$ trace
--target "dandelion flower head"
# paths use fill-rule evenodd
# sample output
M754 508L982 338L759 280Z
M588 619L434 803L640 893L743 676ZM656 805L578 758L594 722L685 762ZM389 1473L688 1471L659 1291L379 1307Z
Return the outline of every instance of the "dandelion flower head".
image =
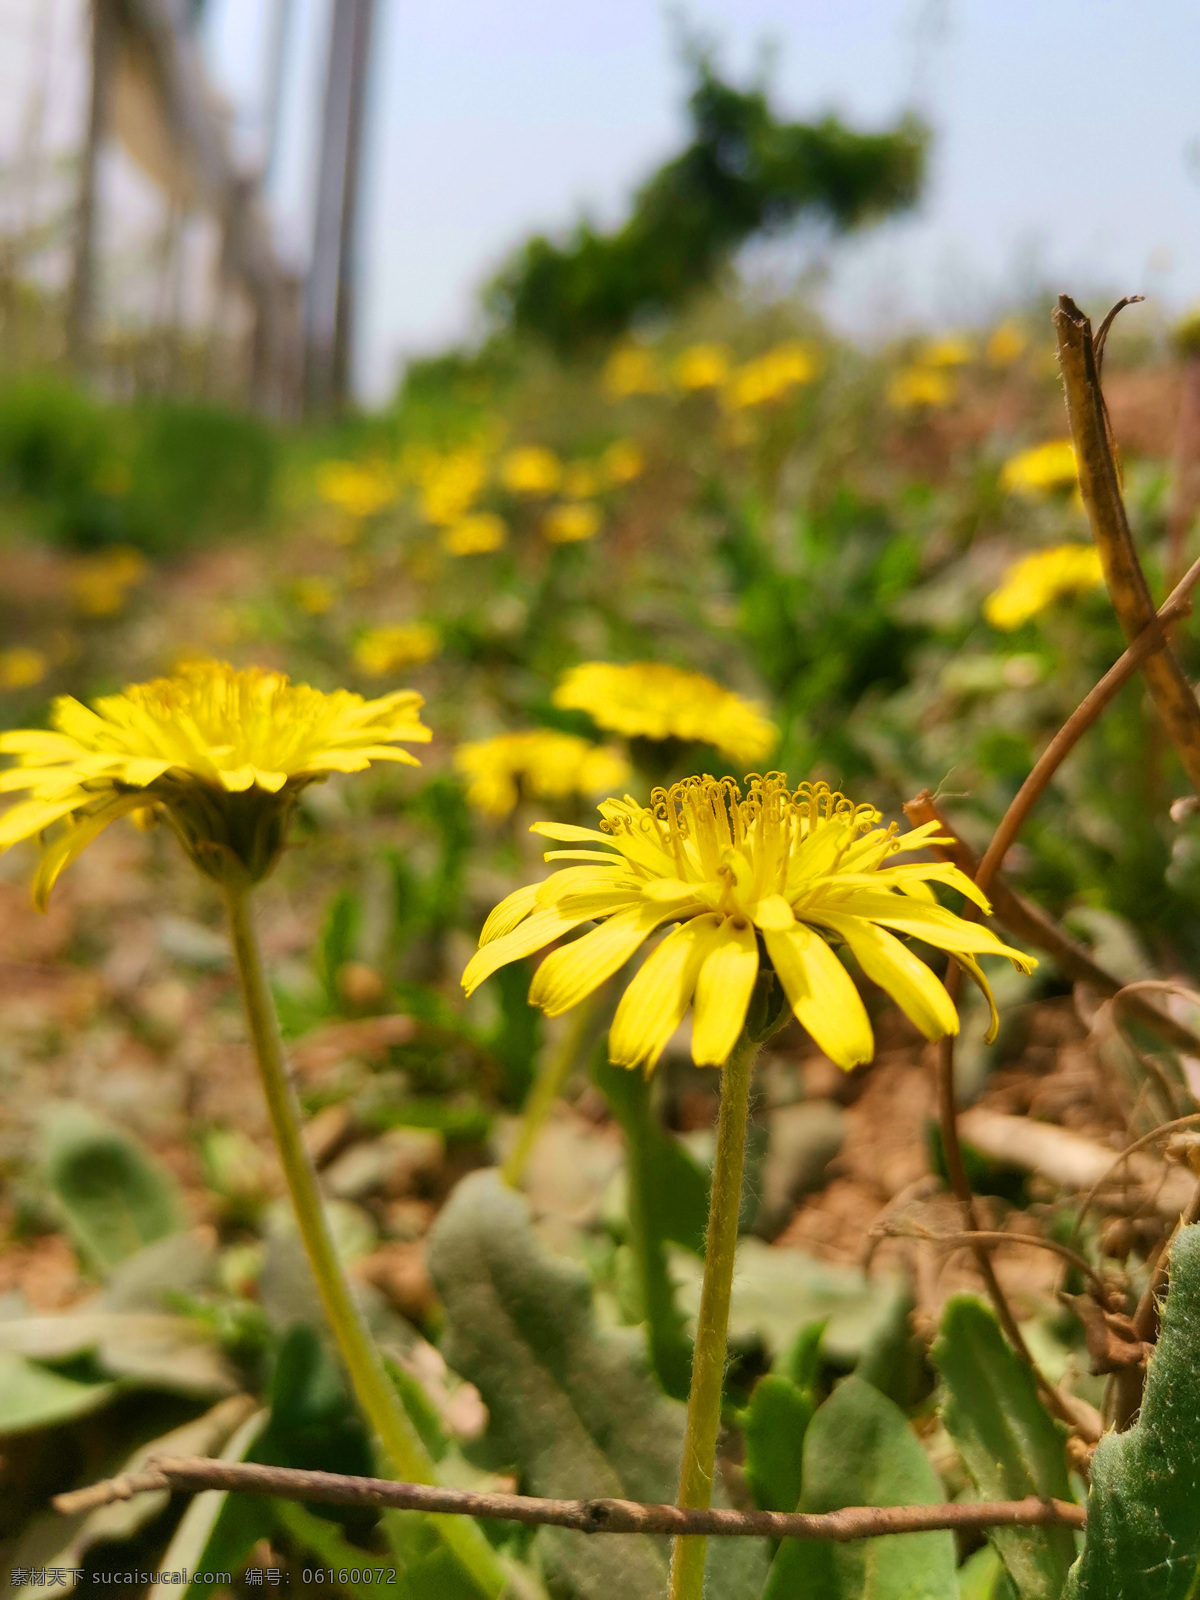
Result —
M532 831L575 848L547 852L546 860L575 863L511 894L490 914L462 981L469 994L499 967L532 954L592 921L598 925L542 959L528 997L551 1016L568 1010L616 973L657 929L676 924L648 956L624 991L609 1035L609 1054L616 1064L651 1069L691 1005L695 1064L722 1066L742 1031L760 968L771 969L796 1017L830 1058L848 1069L871 1058L875 1044L865 1006L832 945L847 945L868 977L883 987L930 1040L958 1031L958 1013L940 980L901 940L908 935L950 953L981 986L992 1008L992 1038L999 1020L977 956L1001 954L1027 972L1035 963L977 923L967 921L937 903L930 885L937 882L959 890L987 912L987 899L960 870L949 864L888 864L894 856L935 843L937 822L898 835L871 806L856 806L821 783L790 790L783 774L747 778L744 790L730 779L694 778L653 794L650 808L628 798L601 803L601 830L543 822Z
M610 746L599 746L579 737L547 728L501 735L462 745L455 751L454 766L468 779L467 796L469 803L485 815L500 820L516 808L522 789L529 799L562 799L572 795L595 797L629 780L629 764L620 750Z
M419 764L398 742L427 742L432 734L419 720L420 695L403 689L370 701L345 689L326 694L274 672L211 661L189 664L172 677L136 685L96 701L92 710L69 696L54 701L50 730L13 730L0 735L0 752L16 756L16 765L0 774L0 791L27 794L0 817L0 851L24 839L45 835L33 893L42 906L60 872L111 822L132 811L167 821L196 865L218 880L258 881L277 861L296 799L303 788L333 772L359 771L380 760Z
M951 404L956 396L956 384L951 372L945 368L926 367L918 364L903 369L894 375L887 389L888 404L896 411L904 412L928 409L941 409Z
M475 512L444 528L441 535L441 546L448 554L458 557L476 554L491 553L503 547L507 540L508 530L502 518L492 512Z
M104 617L115 615L124 607L130 590L144 580L147 573L147 562L140 552L132 548L117 546L94 556L82 557L71 564L68 580L71 598L76 610L85 616Z
M674 380L679 389L688 392L719 388L727 381L731 368L731 353L725 345L712 343L703 343L686 347L677 358L673 370Z
M420 665L432 659L438 652L441 641L437 630L425 622L393 625L372 629L361 636L355 645L353 655L355 666L368 676L379 677L409 666Z
M779 733L759 707L701 674L658 663L614 664L588 661L568 670L554 692L553 702L558 708L585 711L599 727L622 735L660 741L669 739L710 745L730 760L748 764L763 760L774 749Z
M550 543L561 544L582 542L593 538L601 529L603 518L599 505L595 501L582 500L557 504L548 510L542 524L542 534Z
M1094 546L1076 542L1040 550L1020 559L1007 569L999 587L986 598L983 609L986 621L999 631L1013 631L1063 597L1089 591L1104 583L1100 556Z
M418 479L420 512L425 521L435 526L448 527L460 521L476 501L487 479L489 467L487 453L481 446L472 445L441 454L433 453L420 465Z
M927 368L951 368L964 365L971 361L973 354L971 342L962 335L951 334L934 341L922 350L919 364Z
M990 366L997 368L1009 367L1023 355L1028 345L1027 335L1019 323L1012 319L1007 319L999 324L988 337L984 351L985 359Z
M554 493L560 484L563 470L560 460L552 451L540 446L526 446L511 450L501 462L500 475L503 486L513 494L532 496L544 496Z
M601 378L602 389L613 400L636 396L662 393L666 387L666 379L653 353L637 345L629 345L614 351L606 363Z
M49 664L43 652L30 647L16 646L0 652L0 690L10 691L23 689L35 686L45 678Z
M387 506L395 497L395 481L392 473L383 462L365 463L335 460L325 462L318 468L316 483L318 496L354 518L369 517Z
M1020 452L1005 462L1000 475L1000 486L1008 492L1031 499L1043 498L1059 490L1076 487L1077 472L1074 448L1070 440L1064 438L1050 441Z
M771 404L785 398L796 388L807 384L815 378L818 368L817 357L813 347L801 341L786 341L739 368L731 376L725 389L725 402L731 409L738 410Z
M645 469L645 457L640 447L632 440L623 439L615 441L608 446L601 457L600 468L606 482L613 487L622 487L640 476Z

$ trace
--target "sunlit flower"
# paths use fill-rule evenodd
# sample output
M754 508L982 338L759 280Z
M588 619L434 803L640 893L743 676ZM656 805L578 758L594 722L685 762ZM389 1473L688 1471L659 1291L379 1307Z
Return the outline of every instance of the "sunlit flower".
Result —
M584 500L592 498L601 492L605 485L598 464L584 461L576 461L568 464L564 470L561 487L563 493L567 498L575 500Z
M956 888L987 912L987 899L957 867L938 863L884 864L895 854L925 848L938 835L935 821L899 837L872 806L855 806L820 783L790 791L785 776L748 777L744 792L730 779L695 778L654 793L649 809L628 798L601 804L602 831L552 823L535 823L534 832L579 848L549 851L546 860L578 862L508 896L486 919L478 951L462 976L468 994L501 966L533 954L592 920L600 925L545 957L534 976L528 998L552 1016L571 1008L619 970L657 928L677 924L647 958L622 995L609 1036L609 1055L616 1064L650 1069L693 1004L692 1054L697 1065L724 1065L741 1033L761 963L766 959L797 1018L828 1057L847 1069L872 1058L875 1040L857 988L830 946L841 943L930 1040L958 1030L958 1014L940 980L896 935L910 936L950 953L982 987L992 1009L991 1039L999 1022L978 954L1004 955L1026 973L1036 963L977 923L966 921L936 902L930 883Z
M962 335L948 335L925 346L921 353L919 364L928 368L950 368L967 364L972 358L973 352L971 342Z
M714 343L702 343L687 347L679 356L674 364L673 375L676 385L686 392L719 388L726 382L730 374L732 357L728 347Z
M1019 323L1012 319L1007 319L999 324L991 333L985 346L985 359L990 366L1000 368L1010 366L1022 356L1028 345L1028 337Z
M305 576L296 580L291 589L292 598L299 609L308 615L319 616L328 613L332 608L336 599L336 590L330 581L324 578L313 576Z
M145 578L147 571L146 559L137 550L125 547L114 547L100 554L75 560L70 570L68 581L73 602L77 610L85 616L102 617L114 615L122 609L128 597L128 592Z
M544 496L553 493L559 486L562 476L562 464L552 451L540 446L526 446L511 451L502 460L500 468L501 482L510 493L532 496Z
M391 502L395 494L395 483L392 473L383 462L326 461L318 468L316 479L317 492L322 499L355 518L365 518L375 514Z
M639 477L645 469L645 458L641 449L635 442L628 440L617 440L608 446L601 457L600 468L606 482L613 487L620 487Z
M560 544L580 542L593 538L600 530L603 519L600 507L594 501L577 501L555 505L548 510L541 524L542 535L550 542Z
M488 477L488 458L483 449L477 446L466 446L442 455L434 454L428 458L419 481L419 500L421 513L425 521L435 526L451 526L459 522L475 502Z
M621 751L611 746L599 746L576 736L552 730L540 729L498 736L460 746L454 754L454 766L468 779L467 798L471 805L489 817L504 818L516 807L521 789L529 799L560 799L571 795L596 796L628 780L630 766Z
M42 652L32 648L17 646L0 652L0 690L17 690L35 686L43 680L48 670L48 663Z
M361 636L354 646L353 659L358 669L368 676L382 676L410 666L421 665L434 657L440 648L440 638L436 629L423 622L388 626L372 629Z
M736 370L729 379L724 391L725 403L735 411L773 403L786 397L796 388L809 383L815 378L818 368L817 354L812 345L799 341L786 341Z
M634 396L663 393L667 386L666 379L654 354L641 346L629 345L614 351L606 363L601 378L602 387L609 398L618 399Z
M1022 451L1004 463L1000 476L1000 485L1006 491L1028 498L1037 499L1046 497L1056 491L1075 487L1078 481L1074 448L1070 439L1061 438Z
M500 516L488 512L478 512L462 518L444 529L441 536L441 546L449 555L460 556L492 552L502 547L507 539L507 526Z
M705 743L731 760L747 764L765 759L775 746L779 732L758 707L703 675L658 663L614 664L588 661L569 670L555 690L552 701L558 708L586 711L599 727L630 737Z
M1013 631L1064 596L1086 592L1103 584L1103 573L1099 554L1093 545L1070 543L1038 551L1020 559L1006 570L999 587L986 598L983 609L985 618L992 627L1002 631Z
M892 409L903 412L924 409L938 409L946 407L954 401L957 391L954 377L946 370L915 365L903 369L892 376L887 391L887 400Z
M334 772L359 771L380 760L420 764L396 742L427 742L432 734L419 720L421 696L403 689L370 701L345 689L327 694L272 672L208 661L96 701L92 710L69 696L54 701L50 730L15 730L0 735L0 752L17 756L17 766L0 774L0 791L29 793L0 817L0 850L48 831L34 885L35 901L42 906L60 872L111 822L132 811L165 819L196 866L219 881L258 882L277 861L297 797L306 786Z

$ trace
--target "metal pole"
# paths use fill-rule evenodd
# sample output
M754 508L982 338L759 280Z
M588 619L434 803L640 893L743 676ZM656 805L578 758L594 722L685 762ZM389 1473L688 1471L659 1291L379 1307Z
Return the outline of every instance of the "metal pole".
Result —
M81 159L66 320L67 357L78 372L87 368L91 359L96 305L96 243L99 157L109 120L108 111L118 38L119 21L116 10L116 0L93 0L91 11L91 79L88 124Z

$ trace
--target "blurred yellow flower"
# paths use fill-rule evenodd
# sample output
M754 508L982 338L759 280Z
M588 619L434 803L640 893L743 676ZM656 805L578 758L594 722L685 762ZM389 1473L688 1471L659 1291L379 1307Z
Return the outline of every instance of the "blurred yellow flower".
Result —
M569 670L554 691L552 703L561 708L587 712L600 727L629 737L702 743L713 747L729 759L750 765L768 756L778 740L778 728L764 716L759 706L722 687L704 675L657 663L615 664L588 661Z
M546 513L541 525L542 534L550 543L563 544L586 541L594 537L600 530L603 519L600 507L594 501L577 501L552 506Z
M562 466L557 456L545 447L527 446L512 450L503 459L499 468L502 485L513 494L543 496L553 493L559 486L562 476Z
M28 647L13 647L0 652L0 690L17 690L35 686L45 678L48 668L48 662L42 652Z
M568 464L564 470L561 488L566 497L577 500L588 499L600 493L604 486L599 468L596 464L583 461L577 461Z
M553 950L538 966L528 998L552 1017L571 1008L615 974L660 926L676 924L627 984L608 1036L613 1063L651 1070L693 1002L692 1056L697 1065L723 1066L739 1039L763 958L770 965L794 1014L824 1052L846 1070L872 1058L875 1044L866 1007L832 946L844 943L868 977L883 988L930 1041L958 1031L959 1014L939 978L901 940L909 936L949 953L978 983L990 1004L993 1038L999 1019L978 955L1003 955L1025 973L1037 964L977 922L968 922L937 903L930 884L945 883L989 912L984 895L957 867L933 863L884 864L897 853L924 849L938 834L936 821L899 836L871 805L856 806L821 783L790 791L784 774L747 777L744 790L731 779L693 778L653 794L651 807L610 799L599 806L603 830L543 822L532 830L575 848L547 851L547 860L576 862L508 896L490 915L461 981L469 994L500 967L535 953L591 921L599 925Z
M462 745L455 752L454 765L468 780L467 799L475 808L490 817L503 818L516 807L522 788L528 798L559 799L574 794L592 797L627 781L630 767L621 751L611 746L599 746L578 737L552 730L542 729L504 735Z
M332 583L323 577L306 576L296 579L291 588L291 596L297 607L306 614L312 616L324 615L332 609L336 599L336 591Z
M679 356L674 364L673 375L676 385L686 392L720 388L727 380L731 371L732 355L727 346L714 343L700 343L686 348Z
M457 556L491 552L500 549L506 543L508 530L502 518L493 513L479 512L465 517L444 529L441 538L442 548L449 554Z
M440 648L440 638L436 629L426 624L414 623L386 626L370 630L359 638L352 651L355 666L366 675L376 677L385 675L406 667L423 664L434 657Z
M337 460L322 463L317 471L316 480L317 492L322 499L355 518L369 517L390 503L395 496L395 483L392 473L384 463Z
M423 519L435 526L451 526L460 521L476 500L487 479L488 461L486 453L478 446L466 446L461 449L429 457L420 477L420 508Z
M1006 461L1000 473L1000 486L1007 491L1028 498L1042 498L1059 490L1073 487L1078 483L1074 449L1071 440L1064 438L1050 441L1023 451Z
M817 374L818 366L817 353L811 345L800 341L786 341L737 369L728 380L724 392L725 403L732 409L739 410L772 403L786 397L795 388L811 382Z
M667 382L654 353L640 346L628 345L614 351L608 359L602 372L601 383L604 392L613 400L632 396L658 394L665 391Z
M984 352L987 363L994 367L1006 367L1018 360L1028 347L1027 335L1019 323L1012 319L1006 319L993 330L987 341Z
M954 401L957 391L954 377L946 370L915 365L902 369L893 376L887 389L887 400L892 409L903 412L920 409L939 409L949 405Z
M68 580L73 601L77 610L86 616L101 617L113 615L122 609L128 596L128 591L145 577L147 570L145 558L136 550L124 547L115 547L94 557L80 558L72 564Z
M42 854L34 885L35 901L42 906L60 872L111 822L132 812L162 815L199 870L225 883L258 882L277 861L299 791L330 773L360 771L379 759L420 765L397 741L427 742L432 734L419 720L421 696L401 689L372 701L344 690L326 694L273 672L208 661L97 700L91 710L69 696L54 700L50 730L13 730L0 735L0 751L17 757L17 765L0 775L0 792L29 791L0 818L0 851L26 838L41 837ZM52 838L43 836L58 822L64 825Z
M629 440L617 440L608 446L601 457L600 469L606 482L612 487L621 487L639 477L646 470L644 453L636 442Z
M962 335L949 335L931 343L923 349L918 364L930 368L950 368L966 364L972 360L973 352L971 342Z
M1099 554L1092 545L1072 543L1041 550L1022 558L1007 569L999 586L984 602L984 616L991 626L1001 631L1014 630L1064 596L1088 591L1101 585L1104 580Z

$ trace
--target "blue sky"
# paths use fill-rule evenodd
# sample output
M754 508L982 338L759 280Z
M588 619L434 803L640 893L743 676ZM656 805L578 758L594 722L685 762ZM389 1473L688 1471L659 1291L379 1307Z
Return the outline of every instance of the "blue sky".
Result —
M931 179L919 212L832 250L823 304L836 323L867 339L901 323L948 325L981 317L1036 284L1088 293L1144 291L1168 311L1200 299L1200 16L1187 0L770 0L688 0L687 24L714 37L727 71L748 74L766 43L774 48L773 82L779 107L795 117L833 109L869 126L915 104L937 132ZM361 250L361 320L356 365L359 390L370 401L387 396L404 357L466 336L474 325L476 288L523 233L566 226L584 210L610 220L643 175L679 147L685 86L670 7L639 0L378 0ZM272 182L282 242L298 261L303 257L319 101L320 59L330 0L293 0L282 142ZM273 0L209 0L208 44L219 74L239 108L239 132L248 153L261 148L259 111Z

